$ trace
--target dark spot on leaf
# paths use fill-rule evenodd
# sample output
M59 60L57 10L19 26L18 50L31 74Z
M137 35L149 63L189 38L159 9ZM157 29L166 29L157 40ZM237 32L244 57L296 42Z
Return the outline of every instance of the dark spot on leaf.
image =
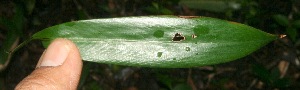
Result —
M154 37L159 38L163 37L164 33L164 31L160 30L158 30L154 32L153 35Z
M158 52L157 55L157 57L161 57L163 53L164 52Z
M176 60L176 58L173 58L173 60Z
M186 51L190 51L191 50L190 47L186 47L185 49Z
M182 34L178 33L176 33L172 39L172 41L180 41L185 40L185 38Z

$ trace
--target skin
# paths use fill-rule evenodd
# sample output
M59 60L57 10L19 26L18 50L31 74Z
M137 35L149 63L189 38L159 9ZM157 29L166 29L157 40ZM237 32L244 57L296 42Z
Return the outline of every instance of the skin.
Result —
M79 82L82 66L82 62L79 51L75 44L71 41L66 39L58 38L60 39L56 39L48 46L47 50L45 50L38 63L35 70L18 84L15 89L18 90L71 90L76 90Z

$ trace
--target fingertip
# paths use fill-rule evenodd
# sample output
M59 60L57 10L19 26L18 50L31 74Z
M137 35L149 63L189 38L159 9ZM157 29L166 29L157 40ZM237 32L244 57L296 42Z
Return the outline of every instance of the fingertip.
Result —
M70 71L69 74L70 75L69 80L70 80L69 84L71 89L76 89L77 85L78 85L81 73L82 67L82 58L81 60L79 49L77 47L72 41L68 40L66 41L69 47L70 47L70 51L67 58L66 59L64 63L61 67L63 70L63 71L67 72Z
M17 85L16 89L29 89L36 88L34 89L43 88L47 88L49 87L53 89L64 89L62 90L68 89L72 89L70 90L76 89L79 82L82 66L82 62L79 51L77 47L72 41L65 39L60 38L54 40L43 54L40 59L37 65L37 68L28 76L24 79Z
M39 68L39 67L48 66L58 66L63 64L67 57L71 49L72 48L70 44L68 43L72 42L66 39L60 38L57 39L53 40L48 47L43 53L39 60L39 61L36 67Z

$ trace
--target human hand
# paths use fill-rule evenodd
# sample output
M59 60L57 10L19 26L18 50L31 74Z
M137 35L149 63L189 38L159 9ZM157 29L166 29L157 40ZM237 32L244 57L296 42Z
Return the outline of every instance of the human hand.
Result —
M53 90L75 90L77 87L80 77L82 66L82 62L79 51L73 42L69 40L59 38L61 39L55 39L48 47L40 58L35 70L18 84L15 89L19 90L20 89L26 89L33 90L31 89L42 90L46 89Z

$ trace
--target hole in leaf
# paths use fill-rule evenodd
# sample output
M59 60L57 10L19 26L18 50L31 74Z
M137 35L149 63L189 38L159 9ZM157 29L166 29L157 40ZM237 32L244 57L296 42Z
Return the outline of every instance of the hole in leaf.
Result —
M176 33L172 39L172 41L180 41L185 40L185 38L182 34L178 33Z
M192 34L192 38L196 38L197 36L194 34Z

